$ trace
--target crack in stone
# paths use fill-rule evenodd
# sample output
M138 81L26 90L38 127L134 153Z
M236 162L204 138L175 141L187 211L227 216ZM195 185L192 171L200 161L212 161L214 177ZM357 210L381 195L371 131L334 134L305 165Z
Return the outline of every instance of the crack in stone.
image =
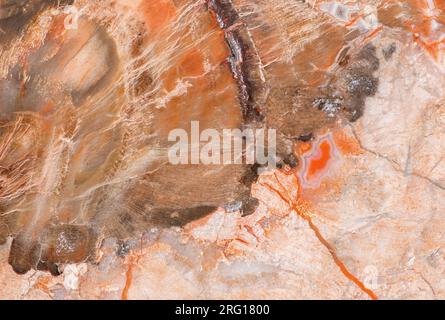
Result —
M292 209L297 213L297 215L307 222L309 226L319 241L328 251L332 257L335 263L346 278L351 281L359 288L365 293L373 300L378 300L378 296L370 289L365 286L357 277L350 272L345 264L338 256L334 247L325 239L320 230L314 223L312 219L308 214L304 212L304 206L300 205L296 203L289 197L284 196L280 191L268 184L261 184L266 187L270 190L275 193ZM275 173L275 179L282 189L286 191L286 189L281 183Z

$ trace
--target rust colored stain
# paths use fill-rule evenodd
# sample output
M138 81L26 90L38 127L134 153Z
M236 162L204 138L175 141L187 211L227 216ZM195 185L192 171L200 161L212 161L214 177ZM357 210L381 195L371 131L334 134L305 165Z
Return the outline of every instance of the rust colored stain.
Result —
M138 266L141 255L143 255L142 248L142 239L141 237L140 247L140 251L136 252L131 252L127 258L125 262L128 266L127 270L125 274L126 280L125 285L122 291L121 296L121 300L128 300L128 294L133 282L133 267Z
M319 157L314 158L310 160L309 168L308 170L307 177L310 179L317 175L320 172L326 169L327 166L331 157L331 147L328 141L323 141L319 146L319 153L320 153Z
M51 281L51 277L47 276L46 276L39 278L37 282L34 286L34 288L36 288L42 291L51 297L49 287L48 289L49 284Z
M49 100L45 105L43 105L40 111L43 114L47 114L53 111L56 105L53 100Z
M134 264L130 263L126 272L126 281L125 286L122 292L121 296L121 300L128 300L128 293L130 288L132 284L133 276L133 265Z

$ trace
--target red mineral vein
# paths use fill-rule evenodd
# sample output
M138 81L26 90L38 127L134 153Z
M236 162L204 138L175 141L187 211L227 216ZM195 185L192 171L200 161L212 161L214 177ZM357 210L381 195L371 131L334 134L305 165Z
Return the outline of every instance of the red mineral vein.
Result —
M298 199L298 203L296 203L282 194L283 193L269 184L262 184L266 187L275 193L285 202L302 218L306 221L322 245L328 250L332 257L335 263L343 274L347 278L351 281L370 297L370 298L374 300L378 300L377 296L372 290L368 288L354 275L349 271L345 264L338 256L334 248L324 237L317 226L313 223L312 219L306 212L306 205ZM286 190L279 180L275 173L276 180L282 189Z
M304 213L303 213L294 206L295 211L297 212L299 216L306 220L320 242L327 248L331 255L334 261L341 271L348 279L354 283L373 300L377 300L378 298L376 294L371 290L364 285L360 280L349 271L344 263L337 255L334 248L332 246L323 236L317 226L315 225L310 217Z
M133 274L133 265L134 264L130 263L126 272L126 281L125 286L122 292L121 296L121 300L128 300L128 293L130 288L132 284Z

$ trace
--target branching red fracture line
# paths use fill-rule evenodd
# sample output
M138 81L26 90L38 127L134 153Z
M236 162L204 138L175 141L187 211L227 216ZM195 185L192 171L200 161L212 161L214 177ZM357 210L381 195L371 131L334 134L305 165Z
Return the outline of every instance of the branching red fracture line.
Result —
M347 278L351 281L364 292L373 300L378 300L377 296L372 290L368 288L354 275L350 272L342 260L338 257L336 252L333 246L325 239L317 226L313 222L311 217L304 212L301 207L297 206L292 200L288 199L278 190L268 184L263 184L268 188L275 193L284 201L302 218L306 221L322 245L328 250L332 257L335 263L343 274ZM281 183L275 173L275 177L278 183L284 191L286 191L285 187Z

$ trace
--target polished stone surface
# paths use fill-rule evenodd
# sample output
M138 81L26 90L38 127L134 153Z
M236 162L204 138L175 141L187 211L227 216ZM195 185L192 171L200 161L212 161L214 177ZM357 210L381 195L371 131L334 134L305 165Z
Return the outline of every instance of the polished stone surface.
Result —
M319 1L263 0L101 0L47 1L0 1L0 277L0 299L445 299L445 14L445 0L376 1L366 0ZM253 165L172 165L167 158L169 131L179 128L190 131L190 121L199 121L201 129L276 128L279 169L258 171Z

